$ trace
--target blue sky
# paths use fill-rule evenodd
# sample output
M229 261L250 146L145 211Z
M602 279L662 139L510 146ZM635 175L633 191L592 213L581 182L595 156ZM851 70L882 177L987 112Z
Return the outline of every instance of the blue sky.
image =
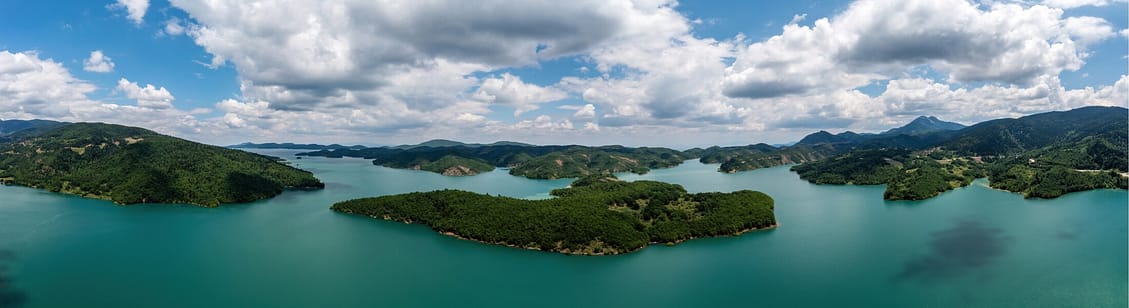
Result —
M1101 0L999 1L791 1L787 2L622 0L611 1L445 2L291 1L280 3L249 1L125 0L121 1L24 1L0 4L0 119L29 118L122 123L215 144L276 141L394 144L442 138L481 142L512 140L536 143L625 144L681 147L789 142L817 130L883 131L925 114L964 123L1093 105L1127 105L1127 3Z

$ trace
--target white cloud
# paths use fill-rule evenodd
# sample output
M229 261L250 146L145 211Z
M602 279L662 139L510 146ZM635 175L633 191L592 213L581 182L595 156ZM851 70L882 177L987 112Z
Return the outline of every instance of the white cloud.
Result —
M1101 7L1110 4L1110 0L1044 0L1042 3L1047 6L1059 8L1068 9L1086 6L1090 6Z
M115 4L109 6L113 8L125 9L127 13L127 18L132 21L136 25L140 25L143 21L144 17L149 6L149 0L118 0Z
M583 119L590 119L595 118L596 113L595 112L595 106L592 104L586 104L578 109L573 115L574 118Z
M199 121L192 114L173 108L158 109L135 106L113 104L91 99L87 97L98 88L93 85L73 77L65 67L51 59L42 59L34 52L20 52L0 51L0 118L30 119L35 118L74 122L95 121L145 127L156 131L190 138L195 137L210 139L229 133L206 121Z
M806 19L807 15L808 14L795 14L789 22L788 24L796 24Z
M159 109L172 108L172 102L174 98L170 92L163 87L156 87L151 84L141 87L137 82L132 82L122 77L118 82L116 90L124 93L128 98L136 100L138 106L148 108Z
M540 103L550 102L565 99L568 95L563 91L550 87L542 87L537 85L524 83L519 77L504 72L501 76L485 79L471 97L482 102L514 106L514 117L519 116L523 113L537 109Z
M174 17L169 19L165 21L165 24L161 32L166 35L172 36L176 36L184 34L187 30L182 20Z
M782 34L748 46L727 71L725 93L733 97L761 98L788 95L801 95L859 87L876 80L891 79L923 64L947 76L949 81L960 83L982 81L1029 85L1047 76L1056 76L1063 71L1079 69L1087 55L1086 46L1112 36L1112 28L1103 20L1092 17L1063 18L1061 10L1040 6L1024 7L1018 4L994 4L982 11L978 5L961 0L863 1L852 3L848 9L832 17L817 20L813 26L785 25Z
M86 71L104 73L112 72L115 65L110 57L104 55L101 50L96 50L91 52L89 57L83 63L83 69Z
M40 59L37 53L33 52L12 53L8 51L0 51L0 118L22 118L37 117L66 118L72 115L70 106L92 103L86 95L97 88L93 85L75 78L61 64L50 59Z

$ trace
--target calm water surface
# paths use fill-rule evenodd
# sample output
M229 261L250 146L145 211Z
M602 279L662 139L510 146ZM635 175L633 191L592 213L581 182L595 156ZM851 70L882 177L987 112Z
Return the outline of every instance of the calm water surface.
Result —
M1129 303L1127 212L1129 193L1123 190L1105 190L1071 194L1054 200L1023 200L1019 195L988 189L985 181L922 202L885 202L881 186L816 186L804 182L784 167L733 174L716 173L716 166L694 162L644 175L622 175L627 180L649 179L677 183L694 192L751 189L764 191L775 199L779 228L735 237L697 240L671 247L654 246L632 254L607 257L570 256L479 244L439 235L424 227L337 214L328 209L333 202L358 197L451 188L526 198L545 198L549 190L567 186L568 180L545 181L512 177L502 170L471 177L452 178L426 172L381 168L359 159L308 158L294 161L296 166L310 170L328 184L324 191L288 192L271 200L211 209L173 205L116 206L110 203L16 187L0 186L0 269L0 306L59 307L434 306L544 307L607 306L687 306L1046 307L1126 307ZM288 157L295 151L271 150L264 153Z

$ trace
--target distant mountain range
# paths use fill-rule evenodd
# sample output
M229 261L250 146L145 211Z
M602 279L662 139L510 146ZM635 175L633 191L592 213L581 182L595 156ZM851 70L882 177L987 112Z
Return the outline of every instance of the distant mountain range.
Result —
M226 146L229 148L242 149L288 149L311 150L334 149L362 149L367 146L357 145L348 146L337 144L324 145L318 144L306 144L284 143L254 143L247 142L239 144Z
M229 148L244 149L288 149L311 150L359 149L371 148L370 147L361 145L349 145L331 144L327 145L319 144L272 143L256 143L247 142L239 144L226 146ZM456 147L470 147L495 146L509 145L510 146L531 146L533 145L523 143L507 141L500 141L489 144L466 143L443 139L434 139L422 143L411 145L385 146L377 148L408 149L427 147L433 148Z

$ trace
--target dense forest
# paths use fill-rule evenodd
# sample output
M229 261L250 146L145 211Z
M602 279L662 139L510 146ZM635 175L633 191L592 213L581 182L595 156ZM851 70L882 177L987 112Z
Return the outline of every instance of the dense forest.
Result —
M439 232L488 243L572 254L618 254L638 250L650 243L674 243L701 237L736 235L749 230L775 227L774 201L763 193L746 190L729 193L688 193L679 185L650 181L623 182L613 176L595 174L579 178L568 188L551 191L555 198L543 200L526 200L454 190L423 192L349 200L332 205L332 210L390 220L424 224Z
M120 204L145 203L185 203L205 206L252 201L272 197L287 189L317 189L325 186L309 172L293 168L266 156L197 143L163 135L139 128L97 123L72 123L20 136L10 141L0 143L0 182L39 188L89 197L111 200Z

